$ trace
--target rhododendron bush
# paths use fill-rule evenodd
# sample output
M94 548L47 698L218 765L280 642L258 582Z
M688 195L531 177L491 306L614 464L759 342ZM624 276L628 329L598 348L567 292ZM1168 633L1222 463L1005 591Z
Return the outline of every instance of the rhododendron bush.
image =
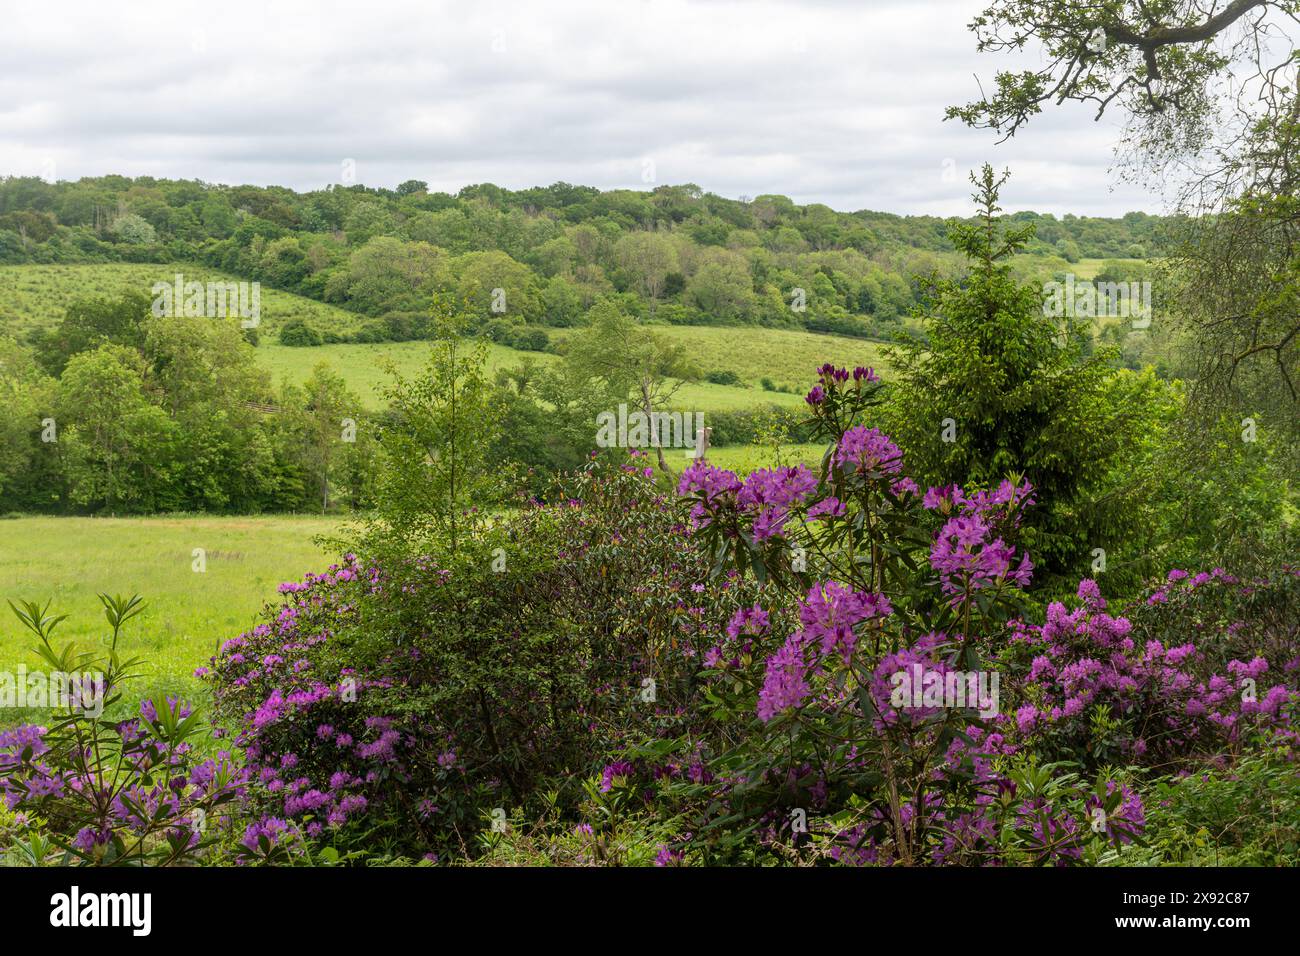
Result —
M1034 565L1019 543L1020 518L1034 503L1034 489L1012 475L992 489L917 488L890 438L860 421L879 403L876 375L825 366L807 400L829 445L819 472L801 467L756 472L745 479L698 461L680 479L700 545L712 555L715 571L744 570L766 585L756 605L735 615L724 638L706 657L707 699L719 723L748 722L745 733L678 743L704 755L706 778L663 788L690 823L690 846L705 858L729 862L802 853L855 863L1062 863L1097 859L1143 834L1144 807L1136 785L1116 778L1110 769L1132 764L1170 770L1178 757L1224 760L1254 734L1287 733L1295 697L1295 664L1244 653L1249 641L1240 629L1202 651L1165 633L1139 644L1134 636L1161 624L1108 616L1096 582L1081 583L1078 609L1051 604L1045 625L1026 624L1024 596ZM1274 650L1295 658L1294 630L1272 634ZM1249 692L1271 665L1277 682ZM665 748L649 746L641 752L651 764ZM783 608L793 622L773 626Z
M1145 841L1149 775L1226 765L1258 741L1289 747L1296 681L1295 576L1245 583L1219 570L1195 577L1176 572L1128 617L1109 612L1097 581L1083 581L1071 606L1053 602L1034 624L1033 563L1019 532L1036 490L1013 474L990 489L919 488L894 442L869 422L881 392L875 372L826 367L807 400L827 449L820 465L761 469L743 478L699 459L682 474L674 496L659 489L642 456L616 468L595 461L546 504L534 501L487 528L457 552L434 556L398 551L345 563L283 589L285 602L264 624L224 645L209 671L217 710L250 760L250 833L264 845L298 831L319 842L432 859L460 858L542 844L567 861L635 859L620 833L654 832L659 864L812 860L850 864L1062 864L1103 861ZM497 818L509 818L524 844L499 836Z
M753 589L727 579L706 586L705 560L692 549L674 498L655 488L642 458L619 468L594 463L551 504L533 503L441 558L397 553L366 562L353 555L321 575L283 586L284 604L252 631L227 641L205 672L220 719L231 727L254 775L253 801L267 820L297 822L313 838L383 846L409 857L472 853L494 813L537 812L542 792L556 786L569 809L584 796L579 782L600 772L606 756L662 728L678 728L690 720L699 657Z
M1220 568L1192 576L1178 569L1128 617L1109 615L1096 581L1082 581L1074 611L1053 602L1042 626L1014 626L1007 660L1019 663L1019 704L1012 715L1018 735L1040 753L1098 767L1107 763L1146 767L1163 772L1187 771L1201 764L1225 765L1256 738L1289 737L1300 660L1296 640L1296 572L1285 568L1275 580L1240 581Z

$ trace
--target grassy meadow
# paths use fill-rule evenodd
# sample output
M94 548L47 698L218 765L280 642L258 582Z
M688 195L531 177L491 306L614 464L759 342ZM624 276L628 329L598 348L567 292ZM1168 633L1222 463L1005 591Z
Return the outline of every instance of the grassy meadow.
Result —
M849 367L862 365L884 368L883 346L873 341L797 331L757 328L657 326L655 332L683 345L700 372L731 371L739 375L743 385L723 386L701 380L682 384L673 403L678 407L710 411L736 410L763 404L798 406L815 377L815 369L828 360ZM425 364L430 350L425 342L326 345L308 348L283 346L265 341L257 348L258 359L272 374L276 382L302 383L321 361L333 366L367 407L380 406L379 388L389 380L382 364L387 361L404 374L413 374ZM489 372L531 361L542 365L558 360L554 354L521 351L495 344L488 351ZM769 391L762 388L762 378L792 391ZM563 331L552 336L562 342Z
M708 460L711 464L739 473L747 473L762 468L770 468L778 464L771 449L758 446L728 446L709 449ZM810 466L819 465L826 446L812 443L798 443L781 446L779 463L788 466L803 462Z
M12 265L0 266L0 335L21 336L30 329L49 326L61 319L70 305L79 299L116 296L126 291L148 293L156 282L172 283L176 274L181 272L187 281L211 281L238 282L238 278L208 267L189 263L144 264L108 263L104 264ZM354 313L298 295L263 286L260 291L261 322L258 329L264 338L274 338L274 332L287 320L299 318L319 328L330 328L337 331L352 330L361 324L361 318Z
M97 593L142 595L146 609L127 624L118 648L124 655L145 657L144 677L135 687L143 694L193 692L199 687L191 672L210 656L218 643L251 627L264 603L278 601L277 584L326 567L334 559L312 539L340 528L340 518L273 516L243 517L182 517L128 518L34 517L0 520L0 581L8 600L52 601L49 613L67 615L54 634L89 649L109 636ZM29 649L37 642L5 605L0 630L0 670L11 670L21 663L35 670L42 666ZM196 547L206 551L206 570L200 573L192 569ZM21 711L6 716L7 722L20 722Z

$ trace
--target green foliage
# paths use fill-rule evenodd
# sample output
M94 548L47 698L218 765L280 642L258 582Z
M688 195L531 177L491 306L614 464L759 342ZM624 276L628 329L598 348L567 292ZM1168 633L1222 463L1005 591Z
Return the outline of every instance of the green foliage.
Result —
M29 351L12 340L0 337L0 398L8 412L0 419L0 495L11 501L39 501L41 484L47 479L39 436L48 415L52 412L56 382L45 374Z
M1120 405L1111 396L1112 375L1102 355L1085 356L1076 325L1068 317L1061 325L1044 314L1042 287L1014 280L1008 261L1032 235L1032 226L1005 224L999 220L998 191L1003 182L986 163L977 183L978 224L954 223L951 240L971 260L972 270L964 280L936 280L925 315L927 342L914 339L887 349L898 380L891 397L887 430L897 440L918 480L934 485L959 484L965 488L990 487L1012 472L1027 477L1040 503L1029 515L1026 541L1039 571L1036 584L1078 575L1093 547L1114 547L1118 537L1097 527L1087 509L1088 495L1129 448L1146 415L1139 404Z
M412 378L390 364L391 382L384 390L390 414L379 438L378 472L375 482L375 513L370 519L370 535L415 543L436 538L446 541L453 555L465 533L481 522L487 511L502 504L511 492L507 470L489 466L490 450L500 434L502 399L486 375L486 345L480 340L466 340L456 327L453 311L444 303L439 307L440 335L432 344L425 368Z
M567 812L559 791L549 791L540 795L538 816L527 820L520 811L507 821L504 833L486 828L479 836L480 855L470 862L476 866L561 866L606 867L647 866L659 864L659 850L675 839L672 821L662 821L640 810L635 788L625 779L605 792L600 789L598 777L582 781L583 799L574 812Z
M0 433L0 499L8 506L42 511L151 512L188 509L253 513L267 509L297 510L331 504L323 483L338 482L352 508L367 503L370 444L361 405L340 380L331 382L335 432L342 435L345 418L360 425L361 442L349 440L343 454L331 460L328 481L322 478L321 441L304 441L301 417L309 400L302 390L287 386L277 398L238 319L152 315L147 297L128 292L119 298L76 301L60 324L35 336L33 351L0 339L0 380L10 392L14 417ZM292 337L302 320L292 318L281 327ZM41 365L61 375L49 378Z
M706 415L706 425L712 429L711 446L757 445L775 429L779 430L784 441L805 442L810 439L812 429L807 421L807 415L801 410L772 405L758 405L749 409L717 412Z
M157 236L154 227L146 220L139 215L129 214L116 219L110 227L110 232L124 242L136 245L150 245L157 241Z
M953 257L941 218L867 212L839 213L821 205L797 206L783 196L734 201L688 186L661 186L648 193L626 190L604 192L565 184L514 191L483 183L450 196L405 184L394 191L358 186L297 194L281 188L235 187L110 176L52 185L30 177L0 178L0 262L117 262L162 255L195 261L366 315L423 310L435 291L468 303L473 317L490 313L494 288L504 290L504 314L523 323L570 327L600 298L626 295L625 310L676 324L735 324L814 328L885 337L916 300L906 276ZM1046 239L1036 254L1065 238L1088 257L1125 256L1134 244L1156 248L1156 216L1118 220L1030 215ZM811 307L802 314L789 309L793 288L809 291ZM126 234L113 233L108 210L126 210L115 219Z
M282 345L298 347L309 347L321 345L323 340L320 333L300 319L293 319L281 326L279 333L279 341Z
M115 299L84 299L73 303L57 326L35 333L33 343L37 358L50 374L60 375L72 356L107 343L139 348L143 341L143 323L151 310L151 299L142 292L124 292Z
M1157 865L1226 867L1300 865L1300 776L1295 773L1294 755L1283 749L1266 747L1226 769L1211 768L1179 778L1161 780L1154 785L1147 806L1147 825L1152 836L1145 847L1130 847L1103 860L1111 865L1128 866Z
M1198 431L1210 437L1199 451L1211 452L1225 421L1250 421L1271 436L1274 480L1287 480L1300 464L1300 391L1294 375L1300 356L1300 258L1296 253L1297 181L1293 158L1300 143L1300 91L1295 84L1295 45L1270 42L1277 28L1300 13L1296 0L1243 0L1207 10L1191 0L1087 6L1050 0L993 0L971 23L980 51L1005 52L1042 47L1038 68L997 74L996 90L976 102L947 110L949 117L1012 136L1048 104L1085 103L1097 106L1097 116L1118 113L1126 128L1115 153L1128 172L1163 174L1177 169L1179 215L1160 244L1171 253L1160 274L1170 307L1164 359L1191 384L1183 446L1193 448ZM1127 254L1158 254L1147 242L1137 241Z
M368 500L369 478L367 466L373 454L373 435L361 415L359 400L347 387L341 376L326 363L319 363L301 389L287 394L286 411L280 427L285 434L283 441L301 450L301 462L316 494L322 515L328 512L336 490L349 499L354 509Z
M1157 464L1156 480L1143 490L1157 502L1163 523L1160 538L1161 559L1165 567L1196 567L1211 556L1216 565L1246 573L1296 554L1295 502L1298 489L1288 467L1284 443L1267 428L1253 433L1232 417L1213 422L1201 417L1199 421L1180 418L1171 425Z
M71 500L81 505L112 510L125 506L129 509L156 510L175 439L175 426L163 410L150 402L143 389L145 370L140 354L121 345L106 344L72 357L60 381L57 421L64 422L59 442Z
M685 379L698 377L682 345L645 327L610 303L602 303L590 312L588 326L569 339L564 357L563 382L569 386L609 400L604 410L615 409L619 403L629 402L649 418L653 412L666 410ZM656 449L660 469L669 470L661 447Z
M714 384L725 385L734 385L741 384L741 380L738 374L729 370L716 370L708 372L705 376L706 380Z

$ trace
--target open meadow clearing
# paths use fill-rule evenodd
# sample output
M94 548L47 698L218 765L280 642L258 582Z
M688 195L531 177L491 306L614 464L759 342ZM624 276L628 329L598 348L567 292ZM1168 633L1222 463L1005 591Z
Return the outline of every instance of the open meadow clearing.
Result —
M107 634L97 593L141 595L147 608L126 627L119 651L145 658L144 677L137 688L142 694L183 693L192 696L199 686L190 674L214 652L218 643L249 628L265 603L278 601L277 585L324 569L333 560L312 538L333 533L341 526L338 518L275 516L221 517L190 516L126 518L36 517L0 520L0 579L7 600L51 601L50 613L68 615L55 634L88 645L101 643ZM0 670L42 666L29 649L36 641L5 605L0 630ZM206 551L206 571L193 570L196 548Z
M796 331L754 328L669 326L655 325L647 328L686 349L688 358L703 376L716 371L732 371L742 380L740 385L718 385L702 380L684 383L674 396L674 407L712 411L735 410L766 404L801 406L804 391L798 389L826 360L848 366L874 366L878 371L886 367L882 344L866 340ZM319 363L328 363L370 409L381 406L380 389L391 380L384 366L388 362L402 374L410 377L425 367L431 349L428 342L326 345L307 348L264 342L257 350L258 363L271 371L277 382L301 384ZM491 372L529 362L544 365L558 360L554 353L526 352L494 344L489 347L487 369ZM790 391L772 391L762 387L763 380ZM556 342L564 342L564 331L552 333Z

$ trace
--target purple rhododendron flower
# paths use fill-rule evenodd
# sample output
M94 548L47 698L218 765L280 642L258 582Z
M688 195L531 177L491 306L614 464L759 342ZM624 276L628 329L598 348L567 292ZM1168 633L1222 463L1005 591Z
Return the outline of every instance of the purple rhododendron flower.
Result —
M846 431L838 443L833 459L837 466L849 467L858 472L872 472L899 473L902 468L902 453L896 445L878 429L856 426Z

